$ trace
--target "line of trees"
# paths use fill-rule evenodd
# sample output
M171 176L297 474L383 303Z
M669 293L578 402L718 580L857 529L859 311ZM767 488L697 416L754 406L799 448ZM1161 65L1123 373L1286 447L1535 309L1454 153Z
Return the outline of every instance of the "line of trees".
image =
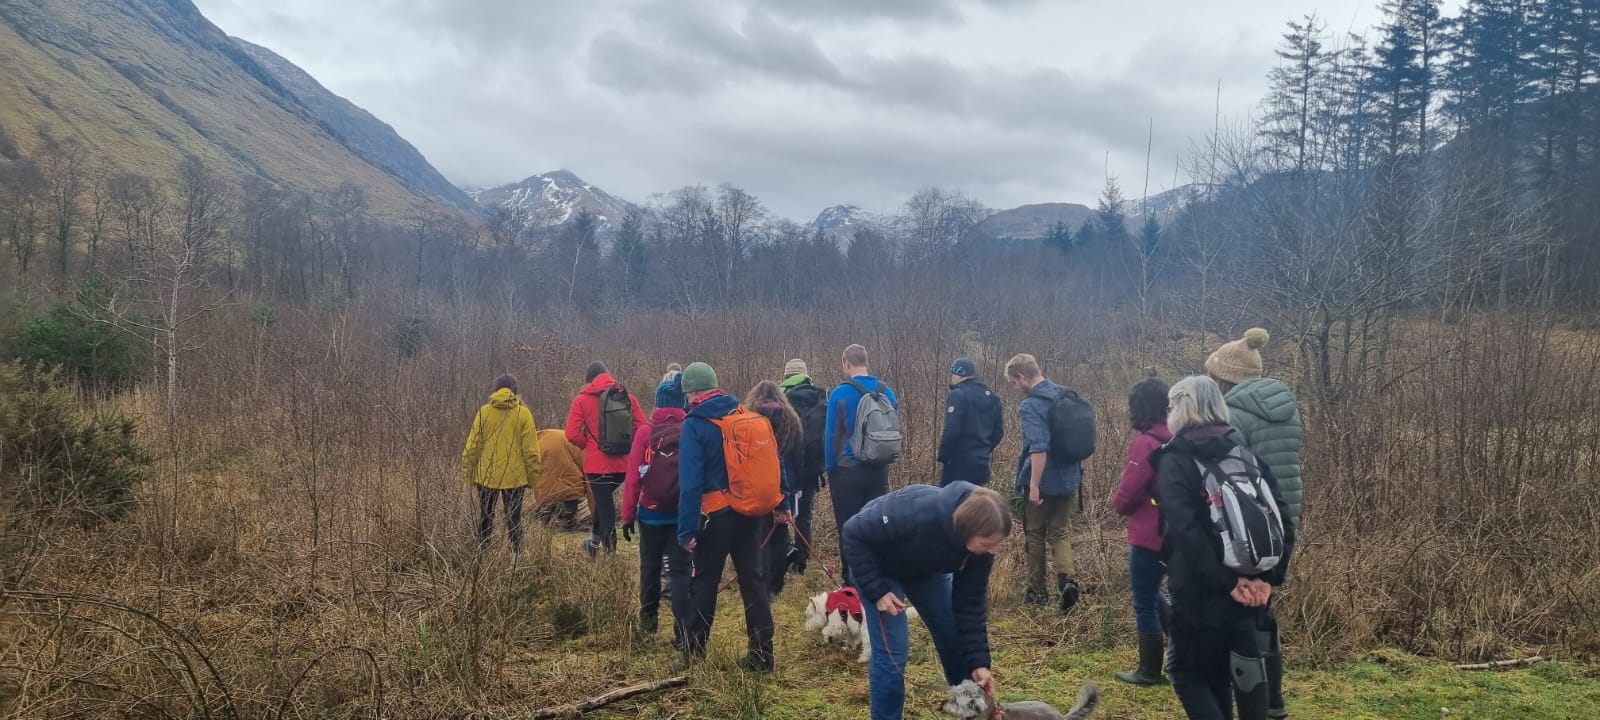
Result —
M402 217L376 217L355 185L315 196L257 178L235 185L190 159L171 179L111 171L76 142L41 129L36 154L0 163L0 232L18 277L72 296L83 315L117 327L146 343L169 392L177 390L185 326L226 302L335 310L373 295L420 318L437 302L511 303L531 311L561 310L603 323L646 309L700 316L726 307L769 306L831 309L900 297L908 288L935 287L959 296L1006 297L1069 284L1102 306L1131 308L1141 332L1164 323L1221 331L1235 319L1266 317L1304 350L1306 378L1331 396L1380 388L1388 340L1401 313L1425 309L1443 318L1516 306L1592 308L1600 294L1600 202L1600 7L1592 0L1469 0L1458 17L1442 17L1439 0L1390 0L1372 37L1334 37L1315 15L1289 23L1258 119L1218 126L1189 155L1190 191L1167 225L1110 179L1092 218L1078 229L1058 226L1040 242L981 238L974 231L991 211L960 191L924 188L881 225L861 224L844 238L773 217L759 198L733 185L684 187L655 197L602 238L599 220L586 212L553 231L534 234L509 210L480 221L421 204Z

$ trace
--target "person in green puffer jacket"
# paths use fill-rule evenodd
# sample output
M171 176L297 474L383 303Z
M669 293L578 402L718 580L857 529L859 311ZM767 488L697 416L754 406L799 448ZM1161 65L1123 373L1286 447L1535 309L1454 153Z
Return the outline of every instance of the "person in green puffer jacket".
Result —
M1303 494L1300 453L1303 431L1296 397L1292 389L1281 380L1264 377L1260 350L1271 339L1266 329L1252 328L1240 339L1223 344L1205 361L1205 369L1225 394L1230 422L1239 441L1266 464L1276 479L1284 501L1285 520L1298 533ZM1282 690L1282 648L1276 620L1270 609L1260 630L1267 670L1269 689L1268 718L1287 718L1288 714Z

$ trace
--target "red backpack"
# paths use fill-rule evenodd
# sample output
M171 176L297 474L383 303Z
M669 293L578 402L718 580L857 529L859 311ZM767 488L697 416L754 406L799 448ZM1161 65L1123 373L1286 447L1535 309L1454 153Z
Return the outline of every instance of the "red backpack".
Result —
M645 461L648 468L640 479L641 506L652 511L676 512L679 502L679 450L682 420L652 423L650 439L646 451Z

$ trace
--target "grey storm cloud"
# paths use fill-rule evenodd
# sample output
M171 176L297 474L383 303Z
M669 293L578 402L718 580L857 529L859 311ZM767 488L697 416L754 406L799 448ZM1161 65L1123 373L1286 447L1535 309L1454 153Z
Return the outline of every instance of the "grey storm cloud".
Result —
M1262 91L1284 21L1320 7L1332 26L1358 30L1376 19L1371 0L1149 0L1135 8L1076 0L342 0L195 0L222 29L273 49L396 128L451 179L465 185L495 185L563 166L618 195L638 201L685 184L739 183L784 216L804 221L826 205L844 202L889 211L921 186L956 187L997 207L1053 201L1093 202L1109 170L1131 188L1143 178L1147 127L1154 122L1155 190L1171 185L1176 161L1210 130L1217 102L1226 120L1245 118Z
M842 21L869 18L922 21L957 21L964 17L964 11L979 7L1001 10L1015 9L1033 4L1036 0L828 0L760 0L760 6L776 13L792 17L817 18Z

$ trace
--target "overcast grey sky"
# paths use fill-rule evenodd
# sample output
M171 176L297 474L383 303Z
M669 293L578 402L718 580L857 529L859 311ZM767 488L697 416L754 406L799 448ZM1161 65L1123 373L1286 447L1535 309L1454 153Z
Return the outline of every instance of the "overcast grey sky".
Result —
M396 128L451 180L464 185L496 185L562 167L635 202L685 184L730 181L752 191L781 215L807 221L824 206L848 203L888 212L921 186L960 188L996 208L1050 201L1094 202L1108 166L1132 197L1142 190L1147 122L1155 121L1151 192L1172 186L1176 159L1211 127L1219 80L1223 116L1242 119L1261 95L1285 21L1316 10L1334 33L1363 32L1380 17L1372 0L481 0L195 0L204 13L226 32L269 47Z

